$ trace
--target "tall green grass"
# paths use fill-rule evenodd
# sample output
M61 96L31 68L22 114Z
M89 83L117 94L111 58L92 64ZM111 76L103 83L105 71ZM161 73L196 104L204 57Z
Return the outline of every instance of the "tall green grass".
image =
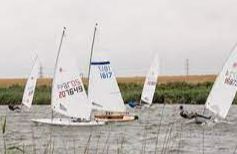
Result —
M204 104L211 89L213 83L211 82L200 83L196 84L192 84L184 82L175 82L173 83L161 84L157 86L154 96L153 102L156 103L177 104L175 103L184 104ZM24 86L14 85L7 88L0 88L0 105L6 105L11 103L14 104L21 104L22 94L23 96ZM140 101L141 94L143 86L143 84L129 83L120 83L119 86L125 103L128 103L130 101ZM50 104L51 86L38 86L36 89L33 104L37 104L42 105ZM237 103L237 101L235 98L234 103ZM87 89L87 86L84 87Z
M155 103L159 103L164 104L162 103L173 104L177 104L175 103L184 104L204 104L211 88L212 87L212 83L208 82L199 84L191 84L184 82L175 82L173 83L161 84L157 86L154 96L153 101ZM143 85L139 84L120 84L120 88L125 102L131 101L131 100L135 101L139 101L141 96Z
M23 94L24 90L24 86L14 85L13 86L6 88L0 88L0 105L17 104L21 104ZM40 86L36 88L34 97L33 104L50 104L51 87L47 86Z

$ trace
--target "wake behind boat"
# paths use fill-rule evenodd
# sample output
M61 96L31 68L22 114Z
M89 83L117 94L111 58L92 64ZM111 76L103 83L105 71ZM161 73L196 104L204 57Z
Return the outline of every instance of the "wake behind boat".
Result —
M101 122L95 121L91 118L92 104L88 100L82 81L79 74L80 74L77 68L70 55L71 54L67 55L67 53L60 53L65 33L66 28L64 27L58 51L54 72L51 97L51 105L52 111L58 113L67 117L66 119L58 118L53 117L48 119L32 119L33 122L38 123L61 126L87 126L104 125L106 122Z
M196 118L186 121L185 124L196 124L203 125L212 126L218 124L233 125L236 123L234 122L228 121L224 119L212 118L208 119L200 117L196 117Z

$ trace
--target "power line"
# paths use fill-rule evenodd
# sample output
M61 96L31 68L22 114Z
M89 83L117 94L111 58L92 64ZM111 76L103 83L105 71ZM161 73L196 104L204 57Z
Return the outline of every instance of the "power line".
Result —
M189 59L187 57L186 62L186 68L185 66L186 70L186 76L189 76Z
M43 67L40 63L40 65L39 78L43 78Z

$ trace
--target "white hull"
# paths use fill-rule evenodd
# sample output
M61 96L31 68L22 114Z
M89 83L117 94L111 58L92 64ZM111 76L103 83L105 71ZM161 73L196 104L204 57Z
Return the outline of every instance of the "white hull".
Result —
M73 119L61 118L55 118L53 119L31 119L34 123L43 124L58 126L99 126L107 124L105 122L97 121L87 121L75 122L71 120Z

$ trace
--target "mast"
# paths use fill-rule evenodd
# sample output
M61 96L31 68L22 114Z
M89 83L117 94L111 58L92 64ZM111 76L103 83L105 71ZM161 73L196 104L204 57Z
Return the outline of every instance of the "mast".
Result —
M52 85L51 94L51 100L52 102L53 92L54 80L56 73L56 69L58 64L58 60L60 53L63 40L63 39L65 35L66 27L63 27L63 30L62 35L60 41L59 48L58 49L56 61L54 69L53 79L52 83L51 87ZM52 115L51 119L53 119L53 109L52 111ZM52 106L52 103L51 104Z
M93 52L94 47L95 37L97 29L98 23L96 23L95 26L93 37L91 49L90 58L89 64L88 75L88 88L89 86L89 81L91 66L91 64ZM87 90L89 92L87 94L90 92Z

